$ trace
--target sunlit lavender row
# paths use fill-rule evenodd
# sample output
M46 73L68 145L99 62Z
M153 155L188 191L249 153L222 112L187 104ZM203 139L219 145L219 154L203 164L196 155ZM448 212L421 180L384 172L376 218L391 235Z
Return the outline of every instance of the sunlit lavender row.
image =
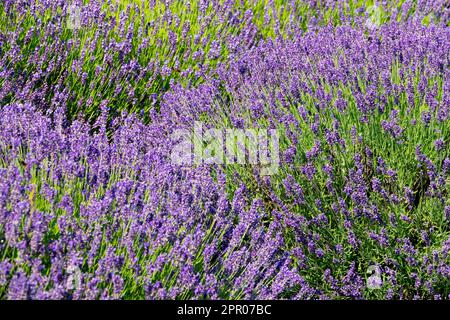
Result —
M422 1L328 1L284 0L138 1L5 1L0 2L0 299L450 299L450 4L448 0ZM174 162L174 150L180 150L179 132L193 132L200 122L202 138L212 129L239 132L276 131L277 142L268 152L277 169L266 174L260 156L251 162L247 151L244 161L224 157L231 150L224 137L209 139L226 145L221 161L208 161ZM189 144L188 151L205 153L211 142ZM241 142L248 147L249 136Z

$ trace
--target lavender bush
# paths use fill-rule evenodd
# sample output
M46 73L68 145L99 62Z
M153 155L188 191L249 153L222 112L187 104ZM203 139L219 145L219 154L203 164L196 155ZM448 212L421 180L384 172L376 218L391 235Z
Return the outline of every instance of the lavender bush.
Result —
M449 1L142 1L7 1L0 3L0 299L449 299L450 293L450 7ZM175 130L190 129L200 120L206 128L273 129L279 133L280 166L274 175L262 176L258 166L227 163L182 165L171 162Z

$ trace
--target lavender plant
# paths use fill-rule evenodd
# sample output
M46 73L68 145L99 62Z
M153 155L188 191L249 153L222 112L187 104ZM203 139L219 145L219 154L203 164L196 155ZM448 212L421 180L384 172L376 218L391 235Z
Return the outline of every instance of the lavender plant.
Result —
M254 174L244 169L237 169L242 179L256 190L254 196L263 199L268 207L274 207L297 220L285 224L291 249L303 252L299 262L301 276L308 275L314 287L327 288L326 292L333 298L348 296L355 298L435 298L448 296L448 254L449 232L448 226L449 186L449 58L450 46L448 28L429 27L413 22L405 24L388 24L377 30L354 29L349 27L327 28L306 34L293 41L267 41L231 62L229 67L217 69L219 80L188 90L181 88L167 94L167 103L162 105L161 113L188 122L206 116L214 126L271 127L282 132L282 165L280 175L273 176L264 188ZM367 288L364 273L372 265L380 266L386 276L385 285L375 292ZM344 290L336 276L352 280ZM234 166L229 175L236 175Z
M261 39L281 37L292 38L310 28L314 29L323 25L352 25L358 22L373 19L374 12L379 13L379 20L373 23L383 23L387 21L422 20L443 25L450 23L448 1L386 1L377 5L372 1L268 1L262 0L240 1L124 1L82 0L41 1L33 2L7 0L0 4L0 57L1 83L0 100L3 105L16 101L22 103L30 101L42 110L52 112L62 103L68 111L67 115L73 119L81 112L93 121L99 114L99 106L103 100L108 99L118 115L123 110L138 112L149 118L149 113L158 108L160 96L176 83L193 84L199 83L213 71L218 62L225 62L229 56L237 55L258 43Z
M450 11L448 1L262 1L6 1L0 2L0 299L448 299L450 295ZM197 120L207 128L272 129L279 133L280 169L272 176L262 176L256 166L226 163L179 165L170 160L176 142L171 135L178 129L191 129Z

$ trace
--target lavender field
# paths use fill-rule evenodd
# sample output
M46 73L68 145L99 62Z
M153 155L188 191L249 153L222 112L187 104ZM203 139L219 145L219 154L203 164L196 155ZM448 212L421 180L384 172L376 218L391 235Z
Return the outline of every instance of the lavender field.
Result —
M1 0L0 5L0 299L215 299L450 299L450 0L32 0Z

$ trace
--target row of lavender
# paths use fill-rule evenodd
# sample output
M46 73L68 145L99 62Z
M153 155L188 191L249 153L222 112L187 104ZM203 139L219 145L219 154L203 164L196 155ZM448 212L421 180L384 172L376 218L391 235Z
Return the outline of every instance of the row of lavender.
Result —
M119 0L79 0L39 1L5 0L0 5L0 101L2 105L16 101L29 101L43 110L53 111L55 106L64 105L68 111L67 115L72 119L81 113L92 120L98 116L102 100L109 99L114 116L123 110L139 112L147 119L158 107L161 95L175 84L196 85L209 76L219 63L248 50L264 38L292 38L308 30L314 30L327 25L343 25L375 28L386 22L414 21L445 26L450 22L450 12L448 0L415 0L375 1L257 0L204 0L200 1L178 0L163 1Z
M384 19L367 24L366 2L341 1L318 4L314 1L219 2L226 9L214 11L216 3L204 1L183 16L186 5L175 1L164 7L157 0L152 7L127 6L124 0L106 10L99 1L84 6L84 28L74 32L62 26L65 17L48 15L68 6L65 1L23 6L19 0L2 3L1 55L0 166L0 298L19 299L205 299L227 299L448 298L450 293L450 34L446 1L379 3ZM172 133L179 128L191 128L197 119L214 128L268 128L280 131L281 164L278 174L262 178L254 167L231 165L205 165L185 168L171 163ZM162 19L144 28L145 22L163 12ZM120 110L142 111L130 116ZM377 269L375 279L366 271ZM93 18L98 26L88 26ZM222 41L216 51L214 41Z

